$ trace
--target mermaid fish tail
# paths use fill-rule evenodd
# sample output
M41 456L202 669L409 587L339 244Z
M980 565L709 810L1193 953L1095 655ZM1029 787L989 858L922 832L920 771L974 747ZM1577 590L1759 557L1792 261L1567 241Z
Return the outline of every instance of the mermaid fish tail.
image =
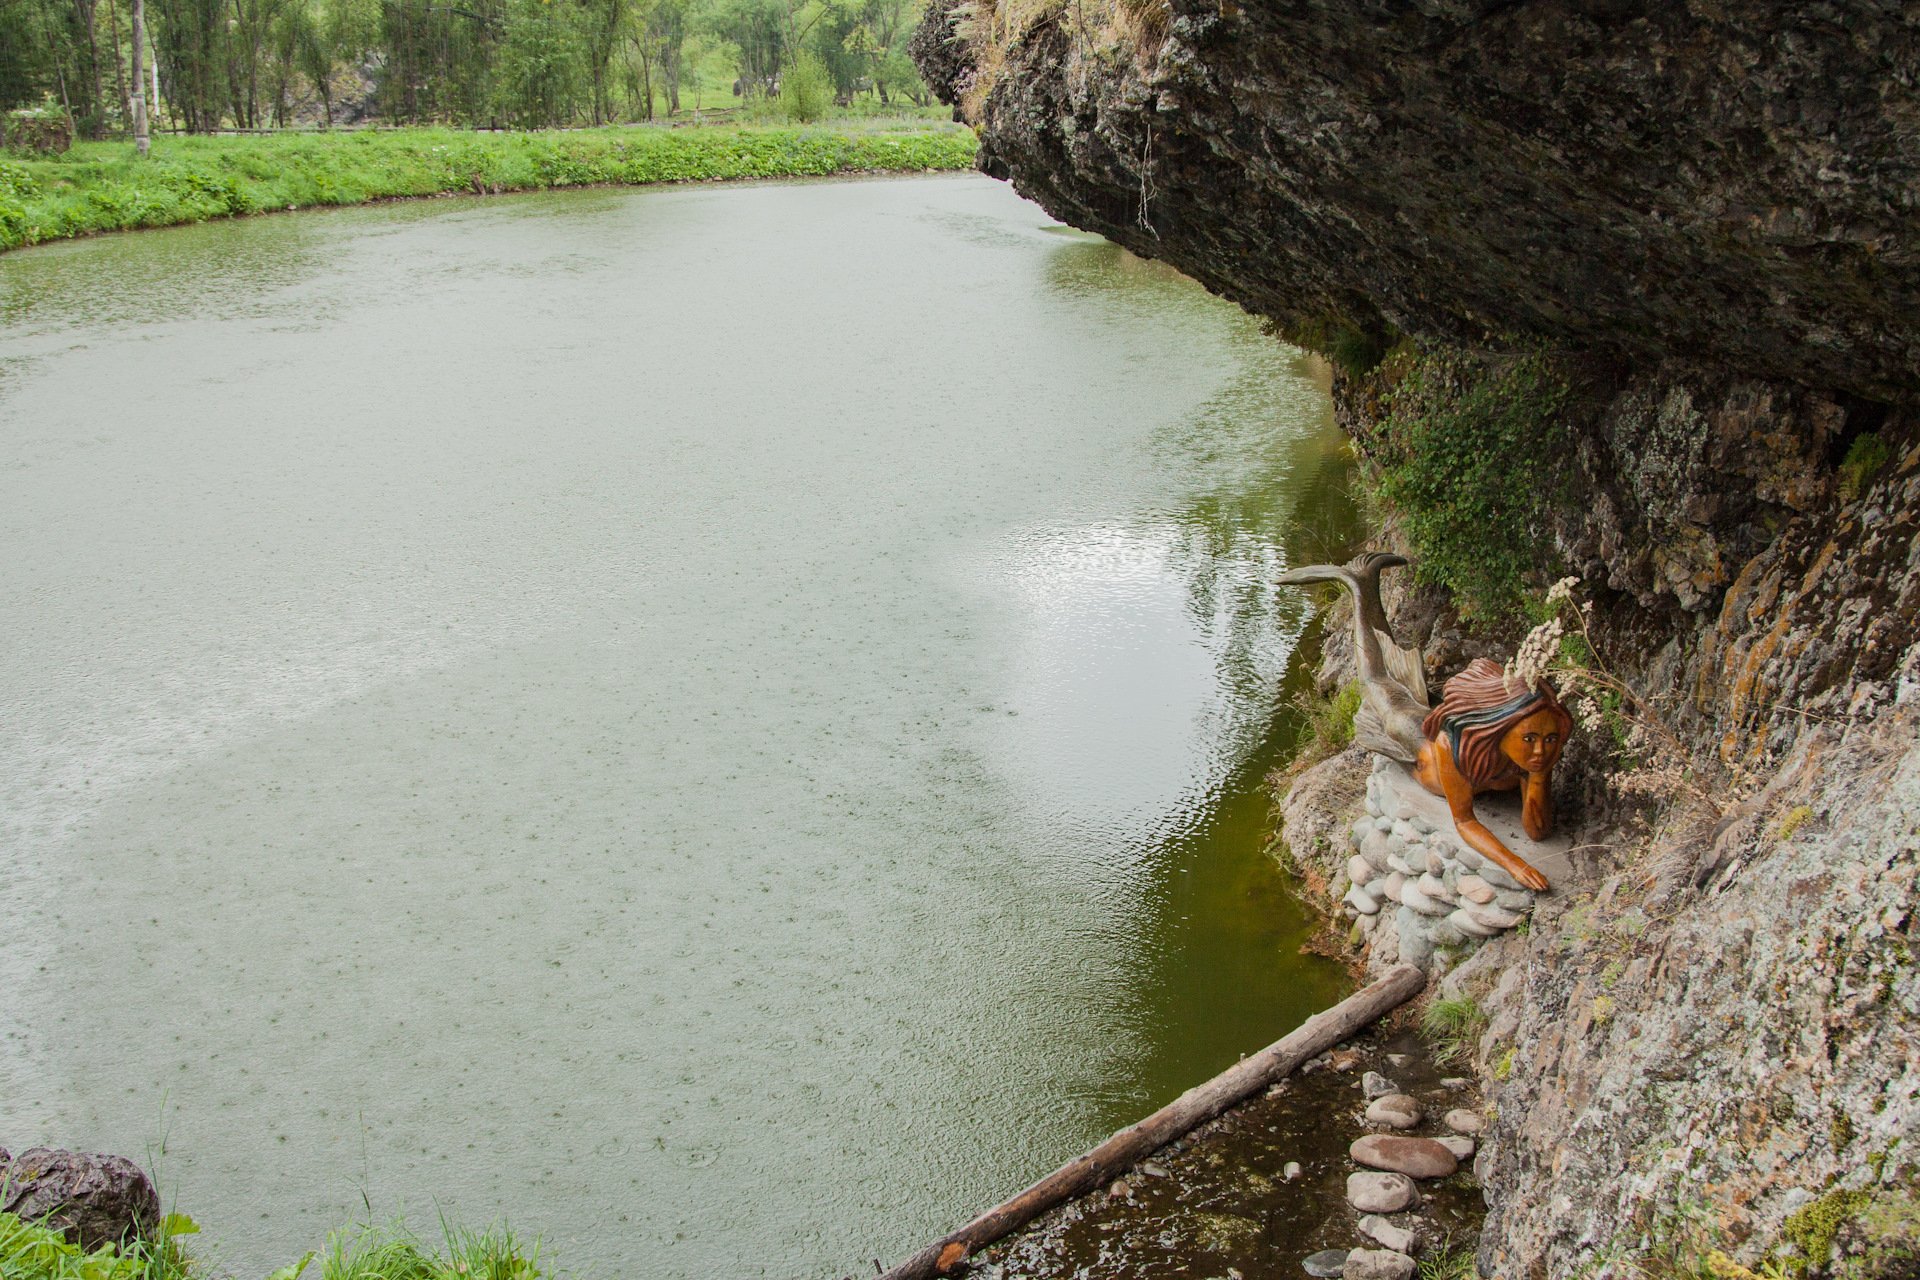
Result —
M1279 576L1278 583L1291 585L1330 581L1342 583L1354 597L1354 630L1356 661L1362 688L1362 704L1355 716L1355 741L1366 749L1412 765L1426 739L1421 728L1429 707L1423 657L1418 649L1400 646L1391 635L1380 598L1379 576L1383 569L1410 564L1406 558L1393 553L1371 552L1356 558L1351 566L1306 565Z

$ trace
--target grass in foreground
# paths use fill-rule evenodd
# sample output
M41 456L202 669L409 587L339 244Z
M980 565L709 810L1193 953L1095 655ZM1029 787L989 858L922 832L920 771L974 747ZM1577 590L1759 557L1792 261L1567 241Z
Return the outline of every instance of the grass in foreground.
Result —
M62 157L0 159L0 250L109 231L172 225L263 212L460 192L493 193L577 186L967 169L977 146L970 131L915 122L905 130L738 126L679 129L615 128L547 132L483 133L438 129L156 139L145 162L125 142L81 144Z
M365 1224L335 1232L321 1251L312 1252L271 1274L266 1280L344 1280L542 1280L538 1243L523 1245L509 1228L498 1225L479 1232L442 1221L443 1244L437 1249L425 1244L402 1224L379 1226ZM198 1280L206 1274L178 1245L179 1237L198 1233L198 1226L182 1215L168 1215L157 1243L139 1240L85 1251L64 1239L58 1230L0 1212L0 1276L8 1280Z

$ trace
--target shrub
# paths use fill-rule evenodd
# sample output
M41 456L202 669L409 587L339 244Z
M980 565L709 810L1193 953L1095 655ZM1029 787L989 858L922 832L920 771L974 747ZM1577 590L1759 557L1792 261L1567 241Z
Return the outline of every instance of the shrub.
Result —
M1361 377L1379 366L1396 344L1397 336L1383 323L1370 328L1336 316L1320 315L1287 322L1269 322L1265 325L1269 333L1293 345L1322 356L1350 378Z
M815 55L808 53L802 55L782 73L779 98L782 113L789 121L811 123L821 118L832 104L833 82L824 62Z
M9 112L5 121L4 134L7 146L13 149L41 155L56 155L66 153L74 143L72 131L64 114L51 109L30 109Z
M1467 611L1489 618L1509 617L1521 611L1526 576L1556 569L1550 536L1551 516L1564 497L1569 479L1567 434L1561 420L1571 391L1542 353L1486 362L1459 354L1397 353L1382 370L1391 383L1381 402L1384 413L1368 443L1379 495L1398 512L1418 557L1417 576L1448 588Z

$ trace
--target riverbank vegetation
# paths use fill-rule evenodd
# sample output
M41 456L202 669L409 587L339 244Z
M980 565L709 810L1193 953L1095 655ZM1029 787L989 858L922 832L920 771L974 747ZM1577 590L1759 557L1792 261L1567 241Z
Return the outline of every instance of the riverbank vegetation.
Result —
M464 1280L542 1280L538 1241L528 1245L502 1224L478 1231L442 1221L442 1241L437 1245L426 1242L401 1223L385 1225L362 1224L333 1232L323 1249L312 1251L272 1273L266 1280ZM198 1233L199 1227L184 1215L169 1214L150 1240L139 1237L86 1249L66 1238L58 1228L0 1212L0 1276L8 1280L193 1280L213 1273L181 1247L180 1240Z
M1552 579L1561 567L1551 539L1554 512L1567 498L1571 449L1564 420L1573 392L1547 354L1527 353L1495 358L1439 350L1424 352L1403 342L1362 376L1372 412L1360 439L1364 482L1384 509L1393 512L1413 549L1419 580L1445 587L1464 608L1491 624L1520 616L1530 580Z
M779 105L792 70L808 83L805 101L882 110L930 107L931 100L906 52L922 10L917 0L466 0L456 5L427 0L154 0L144 5L146 39L135 57L134 0L0 0L0 145L6 145L7 112L28 108L29 116L13 119L15 143L58 136L34 126L52 115L75 140L98 140L130 130L136 94L144 95L156 129L193 133L367 124L531 128L605 124L722 110L750 112Z
M597 184L627 184L965 169L971 166L976 142L968 130L909 120L854 128L715 127L673 130L620 128L540 133L478 133L443 129L156 140L150 157L140 161L124 143L81 144L61 157L0 159L0 249L101 232L163 226L252 213L454 193L494 193Z

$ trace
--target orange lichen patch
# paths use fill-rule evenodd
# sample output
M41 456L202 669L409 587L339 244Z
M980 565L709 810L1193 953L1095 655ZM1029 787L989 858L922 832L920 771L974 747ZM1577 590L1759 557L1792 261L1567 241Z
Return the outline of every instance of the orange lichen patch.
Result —
M964 1243L956 1241L948 1244L941 1250L936 1262L936 1269L942 1274L947 1274L968 1256L968 1248Z

